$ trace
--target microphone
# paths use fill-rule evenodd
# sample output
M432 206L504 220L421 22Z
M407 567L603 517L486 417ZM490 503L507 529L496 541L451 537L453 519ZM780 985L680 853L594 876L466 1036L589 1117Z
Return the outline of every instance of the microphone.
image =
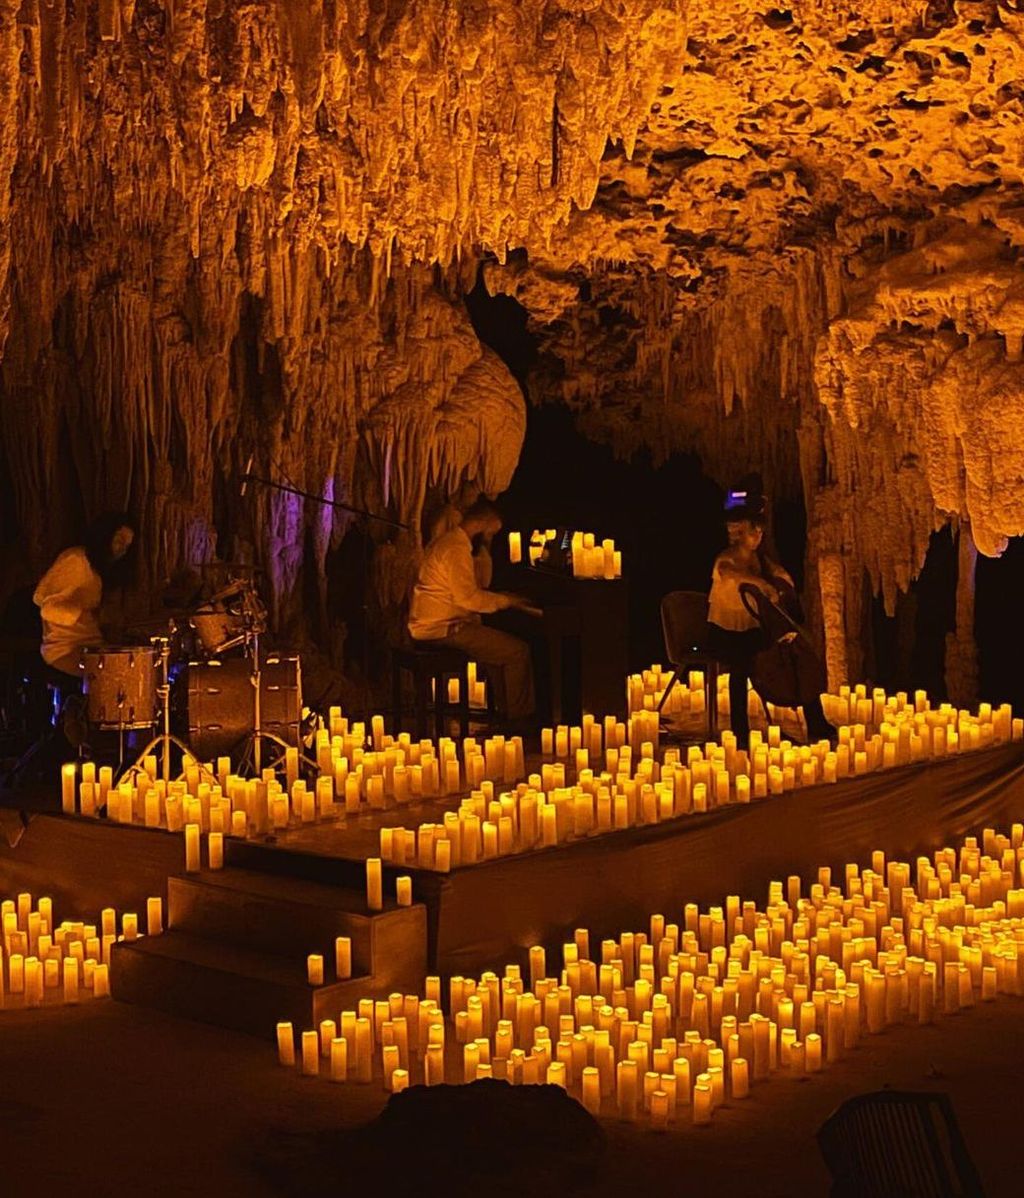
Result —
M239 493L240 497L245 497L248 487L251 475L251 471L254 460L254 454L250 453L243 474Z

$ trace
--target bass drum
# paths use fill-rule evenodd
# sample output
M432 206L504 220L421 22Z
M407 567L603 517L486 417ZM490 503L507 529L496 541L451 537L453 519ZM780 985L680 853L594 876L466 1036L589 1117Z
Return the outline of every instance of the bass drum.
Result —
M153 646L91 647L83 651L82 658L88 723L97 728L105 730L134 730L152 728L157 721L157 654Z
M188 712L189 742L192 753L201 761L213 761L217 756L228 755L254 728L254 698L250 662L244 658L223 661L191 662L188 671ZM302 708L300 657L269 654L262 661L260 694L261 729L297 748L301 748L301 722Z

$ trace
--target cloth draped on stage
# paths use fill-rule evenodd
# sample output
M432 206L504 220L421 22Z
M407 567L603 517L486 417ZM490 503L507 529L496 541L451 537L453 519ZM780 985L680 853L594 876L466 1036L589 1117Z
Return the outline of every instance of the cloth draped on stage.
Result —
M1010 822L1024 820L1024 745L1016 743L948 759L902 767L835 784L804 788L748 805L735 805L458 870L440 884L432 928L437 970L444 974L474 974L524 957L527 947L541 943L549 949L549 973L558 974L552 951L571 939L574 927L589 927L591 956L599 960L600 940L628 930L646 932L652 912L683 925L683 904L722 905L729 893L764 904L769 881L800 873L806 896L820 866L831 866L833 884L842 885L847 862L869 867L871 850L884 850L888 858L911 861L991 825L1008 833Z

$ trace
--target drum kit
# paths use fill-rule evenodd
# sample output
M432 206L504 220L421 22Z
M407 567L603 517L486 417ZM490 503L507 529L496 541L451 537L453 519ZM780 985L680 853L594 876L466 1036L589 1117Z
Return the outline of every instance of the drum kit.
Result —
M123 764L126 734L150 731L153 735L126 774L141 772L145 759L160 750L162 777L170 781L172 745L194 761L210 761L220 755L231 755L237 771L250 767L257 776L265 765L276 768L288 749L302 750L302 706L301 667L298 655L267 652L259 642L267 628L267 611L256 590L248 567L243 577L234 577L208 598L164 622L161 634L148 636L149 643L90 648L82 654L87 723L96 731L119 734L119 764Z

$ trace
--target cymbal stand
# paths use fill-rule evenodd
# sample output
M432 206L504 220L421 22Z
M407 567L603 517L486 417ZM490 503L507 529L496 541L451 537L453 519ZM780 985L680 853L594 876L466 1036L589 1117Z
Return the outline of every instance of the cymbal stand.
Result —
M145 771L145 760L158 746L161 750L161 777L165 783L171 782L171 745L177 746L185 759L196 760L189 747L171 733L170 684L169 676L170 640L169 636L155 636L150 638L150 643L159 651L161 683L157 688L157 696L161 703L162 719L162 731L149 742L121 778L131 778ZM194 761L203 776L212 783L218 782L216 776L201 763Z

